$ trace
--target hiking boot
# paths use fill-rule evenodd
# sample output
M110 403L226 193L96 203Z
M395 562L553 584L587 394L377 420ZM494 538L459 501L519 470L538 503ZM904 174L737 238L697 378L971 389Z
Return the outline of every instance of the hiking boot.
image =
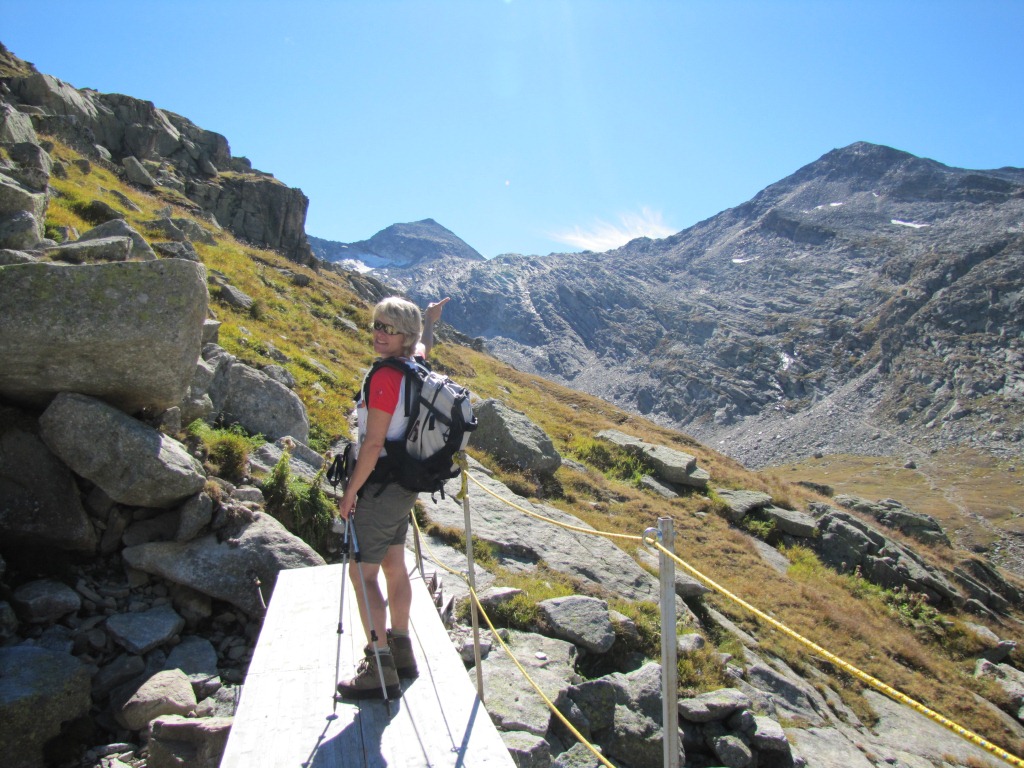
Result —
M377 658L372 648L364 649L366 654L359 664L354 677L338 684L337 688L340 698L349 699L382 699L381 676L378 671ZM399 699L402 693L399 679L392 654L386 650L379 651L380 669L382 670L387 699Z
M414 679L418 677L418 668L413 651L412 640L409 636L394 636L391 630L387 630L387 637L388 643L392 653L398 676L403 679Z

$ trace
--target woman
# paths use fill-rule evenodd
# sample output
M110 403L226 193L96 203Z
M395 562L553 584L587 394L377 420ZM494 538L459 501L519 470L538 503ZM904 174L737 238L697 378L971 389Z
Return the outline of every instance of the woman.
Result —
M350 561L350 577L357 594L360 616L369 643L354 677L337 685L342 698L381 698L381 675L388 699L401 696L400 678L416 678L418 671L409 633L409 615L413 593L405 563L405 543L410 517L417 494L381 477L378 467L387 439L403 439L408 420L403 410L405 377L402 372L386 366L378 368L362 388L357 405L358 440L353 448L354 465L338 507L342 519L351 519L361 559ZM372 332L374 352L381 358L412 358L418 351L430 352L419 344L424 327L418 306L398 297L388 297L376 305L373 314ZM429 305L425 314L429 331L440 316L447 299ZM386 605L376 577L383 569L388 595ZM391 627L383 633L389 611Z

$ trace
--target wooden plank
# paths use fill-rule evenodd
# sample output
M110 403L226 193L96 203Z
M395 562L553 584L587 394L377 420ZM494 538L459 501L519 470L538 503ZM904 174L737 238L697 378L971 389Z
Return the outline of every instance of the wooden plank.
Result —
M411 633L420 671L419 679L403 682L403 698L388 705L381 701L333 702L336 679L352 676L365 642L351 579L346 578L342 635L338 635L342 566L338 564L280 572L250 667L222 762L222 768L247 768L293 766L300 768L463 766L514 767L511 756L477 696L473 682L441 622L428 590L410 561L414 595L411 616Z

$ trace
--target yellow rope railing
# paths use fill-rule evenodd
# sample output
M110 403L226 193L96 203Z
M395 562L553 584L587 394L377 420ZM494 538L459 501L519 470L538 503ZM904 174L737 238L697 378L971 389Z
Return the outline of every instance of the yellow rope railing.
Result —
M572 525L536 513L512 502L489 489L468 473L468 462L462 461L460 499L468 492L467 477L484 492L531 517L568 530L613 539L637 541L656 548L671 558L686 571L712 589L764 621L779 631L795 640L869 686L898 702L908 706L959 736L1012 765L1024 768L1024 761L975 733L929 708L840 658L751 605L703 574L657 542L652 543L637 535L615 533ZM548 702L553 711L565 722L578 738L582 739L556 708ZM483 612L475 593L471 588L474 600ZM510 656L525 674L524 670L510 652ZM494 632L490 620L484 612L485 619ZM539 688L530 680L535 689L540 693ZM437 563L453 573L452 569ZM587 744L596 755L595 750Z
M828 651L746 602L689 565L656 541L653 546L674 560L676 564L717 592L734 602L787 636L795 640L869 686L898 702L906 705L956 734L1011 764L1024 768L1024 761L986 740L986 739L929 708Z
M542 690L529 674L525 667L521 664L501 637L485 610L476 592L463 574L446 565L431 554L429 560L437 566L465 581L471 596L477 608L489 627L493 636L552 713L556 715L569 730L601 763L609 768L615 768L572 724ZM425 542L425 537L419 529L419 524L413 515L413 521L427 550L431 549ZM463 476L469 473L464 471Z

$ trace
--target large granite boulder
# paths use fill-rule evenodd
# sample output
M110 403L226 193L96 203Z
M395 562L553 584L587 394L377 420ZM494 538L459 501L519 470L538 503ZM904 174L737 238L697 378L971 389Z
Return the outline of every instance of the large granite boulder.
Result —
M561 459L548 435L522 413L514 410L498 400L488 399L474 406L474 413L478 421L477 429L471 435L470 444L491 454L502 464L542 475L552 475L561 466Z
M132 567L189 587L211 597L229 602L251 615L261 615L280 570L324 564L323 558L304 542L289 532L269 514L256 513L251 521L239 521L232 531L222 530L188 542L154 542L126 548L122 554L126 563ZM257 580L263 585L266 595L262 596Z
M81 598L75 590L63 583L47 577L22 584L13 591L12 600L26 622L41 624L51 624L70 614L77 612L81 606Z
M123 504L155 508L171 508L203 489L206 479L202 466L180 443L97 399L77 394L62 394L57 396L40 418L41 436L46 445L77 474L95 483L112 499Z
M541 601L537 607L555 636L573 643L579 647L594 653L606 653L615 642L615 635L606 601L581 595L570 595Z
M9 104L0 102L0 143L6 144L31 143L38 144L38 139L30 116L19 111Z
M768 493L739 489L714 488L714 493L725 505L721 515L734 524L739 524L748 513L765 509L772 505L772 498Z
M187 715L195 710L197 703L192 686L186 674L179 669L159 671L142 683L128 699L115 711L115 717L121 725L129 730L138 731L146 728L150 721L162 715Z
M648 663L630 673L616 673L568 687L559 703L560 708L576 726L584 726L593 741L600 744L607 755L637 768L656 768L663 765L663 751L661 667L658 663Z
M182 259L73 266L45 263L14 264L0 269L0 348L4 349L4 364L0 369L0 394L28 404L45 405L59 391L94 395L130 412L149 406L161 410L178 404L185 395L201 352L201 335L208 302L204 267Z
M482 662L484 679L488 682L486 690L488 713L500 730L523 731L544 737L551 725L552 715L542 700L536 695L524 696L522 691L521 672L503 648L495 646ZM526 632L510 631L507 644L517 659L548 699L555 700L568 685L580 681L574 669L577 652L573 643Z
M146 768L179 768L184 765L193 768L217 768L223 756L233 720L229 717L208 717L192 718L179 715L163 715L152 720L150 724L151 734L148 744L149 754Z
M156 260L156 255L153 249L143 236L123 219L114 219L97 226L85 232L79 237L78 242L114 237L127 237L131 239L133 245L131 249L131 258L143 260Z
M252 434L261 434L272 441L289 435L302 443L308 442L309 422L305 407L300 398L290 389L259 370L240 362L234 357L215 345L209 345L202 351L206 364L214 367L214 374L207 393L214 407L210 416L217 416L226 424L239 424Z
M10 768L42 768L45 764L43 750L48 741L60 736L63 724L88 714L91 704L89 671L75 657L36 646L12 646L0 649L0 753L4 765Z
M35 192L46 192L53 165L52 159L44 149L33 141L25 141L8 145L7 149L9 158L13 161L14 165L8 169L8 173L27 188Z
M43 219L47 207L46 194L28 189L20 181L0 172L0 248L20 250L32 248L40 241L42 234L40 223Z
M123 262L128 259L132 251L133 243L130 238L121 236L112 236L86 240L79 240L45 248L45 255L52 260L77 265L99 262Z
M96 533L81 503L79 492L71 472L46 446L38 436L18 429L11 429L0 435L0 524L0 535L6 541L38 547L87 552L95 550L97 543Z
M158 647L168 643L184 629L185 621L171 606L166 604L153 607L147 610L116 614L108 618L106 623L107 631L113 641L133 654L141 656Z

